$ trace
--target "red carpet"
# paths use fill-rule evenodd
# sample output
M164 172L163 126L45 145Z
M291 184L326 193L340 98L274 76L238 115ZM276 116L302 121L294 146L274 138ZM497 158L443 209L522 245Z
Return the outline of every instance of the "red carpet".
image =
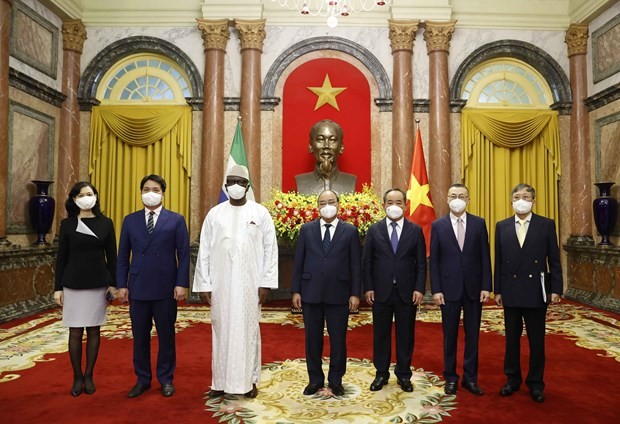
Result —
M176 394L170 398L162 398L157 381L151 390L138 399L126 399L126 393L135 382L131 356L131 339L126 337L129 328L126 308L116 307L117 319L111 319L103 338L95 375L97 393L73 398L69 395L72 374L66 349L66 330L58 327L59 311L38 315L34 319L11 322L0 325L0 401L3 423L101 423L170 422L187 423L236 422L224 420L226 409L217 416L205 405L204 393L210 388L211 332L210 325L201 321L209 315L204 307L182 307L177 338L177 369L175 378ZM504 339L496 328L501 312L495 308L485 309L484 316L491 316L488 331L481 332L479 385L487 392L484 397L475 397L459 387L455 407L433 420L422 420L417 422L567 423L571 422L604 423L620 422L617 383L620 373L618 337L619 317L573 304L563 304L559 313L550 315L550 320L564 333L547 335L546 401L540 405L532 401L525 386L511 398L501 398L497 392L505 380L502 371ZM266 307L264 313L285 317L281 323L262 323L264 364L304 357L304 331L294 324L301 317L273 311ZM417 324L413 367L442 377L441 328L435 308L427 306ZM361 359L372 357L372 325L360 323L348 334L348 357ZM34 349L43 353L33 364L26 359ZM376 422L369 408L367 420L359 417L350 422ZM259 423L272 422L256 416L239 422ZM527 370L527 355L523 355L523 369ZM523 349L527 350L527 342L523 337ZM60 343L64 349L62 353L56 348ZM269 393L269 389L263 389L260 396ZM320 405L321 400L314 400L314 405ZM389 386L396 386L393 377ZM459 352L459 367L463 357ZM156 338L152 344L156 351Z

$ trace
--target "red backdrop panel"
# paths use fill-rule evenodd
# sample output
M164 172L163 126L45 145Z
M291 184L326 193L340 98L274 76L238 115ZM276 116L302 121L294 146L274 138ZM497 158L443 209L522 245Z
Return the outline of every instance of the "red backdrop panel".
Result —
M371 170L370 129L370 108L371 104L369 84L364 75L355 67L347 62L337 59L316 59L302 65L292 72L285 82L283 93L283 145L282 188L284 192L296 190L294 175L312 171L315 163L315 157L308 152L309 132L313 124L322 119L330 119L335 121L344 129L344 151L338 161L339 168L344 172L357 175L356 191L360 191L363 183L370 183ZM336 97L339 111L327 103L314 111L318 96L306 87L321 87L327 74L333 88L347 88Z

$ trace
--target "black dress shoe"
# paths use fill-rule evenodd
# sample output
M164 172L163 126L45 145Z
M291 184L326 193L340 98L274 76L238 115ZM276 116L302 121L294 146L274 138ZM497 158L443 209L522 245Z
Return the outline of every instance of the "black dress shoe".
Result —
M151 384L143 385L139 384L141 383L136 383L136 385L130 390L128 394L128 398L134 398L139 396L151 388Z
M96 389L92 376L84 376L84 392L89 395L91 395L95 393Z
M543 390L537 389L533 389L535 390L531 390L530 394L532 399L536 402L540 402L538 403L544 402L545 398Z
M387 384L388 382L389 377L379 376L377 376L371 384L370 387L370 391L377 391L381 390L383 386Z
M258 390L255 383L253 386L251 390L244 394L245 397L250 398L256 398L258 394Z
M313 384L311 383L306 386L303 391L303 395L313 395L317 393L319 389L323 388L325 386L322 384Z
M398 378L397 381L402 390L406 392L413 392L414 388L413 385L410 380L406 379L402 379Z
M174 395L175 391L173 384L164 384L166 385L162 385L161 390L163 397L170 397Z
M446 382L444 389L444 393L448 395L455 395L457 391L457 382Z
M73 386L72 384L71 394L74 398L80 396L84 389L84 381L80 379L74 379Z
M471 393L475 395L480 396L484 395L484 391L474 382L467 382L463 381L462 386L463 387Z
M519 387L515 388L508 383L501 387L499 394L504 397L509 396L510 396L515 392L519 391Z
M221 397L225 395L225 392L222 390L210 390L208 393L209 398L214 398Z
M339 396L343 396L345 393L344 386L343 388L342 384L337 384L329 383L329 387L334 395Z

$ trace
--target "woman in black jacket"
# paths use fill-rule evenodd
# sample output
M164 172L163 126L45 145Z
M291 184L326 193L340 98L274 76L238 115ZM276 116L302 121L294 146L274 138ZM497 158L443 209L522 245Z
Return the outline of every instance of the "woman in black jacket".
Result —
M107 300L114 300L117 257L115 232L112 220L101 214L97 189L88 182L78 182L72 188L65 203L65 207L69 217L63 220L60 227L58 252L55 273L55 287L54 298L57 304L63 307L63 325L70 328L68 348L75 379L70 393L77 398L82 392L93 394L96 390L93 378L93 373L100 343L100 326L106 323ZM87 336L86 349L86 368L82 373L82 340L85 327Z

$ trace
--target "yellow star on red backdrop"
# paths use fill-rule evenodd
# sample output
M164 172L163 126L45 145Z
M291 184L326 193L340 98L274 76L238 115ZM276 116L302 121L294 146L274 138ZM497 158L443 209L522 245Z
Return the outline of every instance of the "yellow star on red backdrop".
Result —
M306 87L311 91L318 96L316 104L314 109L315 111L327 103L339 111L338 103L335 97L348 88L344 87L336 88L332 87L328 74L326 74L323 83L322 87Z
M434 208L428 196L430 190L430 186L428 183L424 185L420 185L418 181L415 176L411 173L410 179L409 190L407 190L407 198L410 202L409 212L410 216L416 210L419 205L425 205Z

